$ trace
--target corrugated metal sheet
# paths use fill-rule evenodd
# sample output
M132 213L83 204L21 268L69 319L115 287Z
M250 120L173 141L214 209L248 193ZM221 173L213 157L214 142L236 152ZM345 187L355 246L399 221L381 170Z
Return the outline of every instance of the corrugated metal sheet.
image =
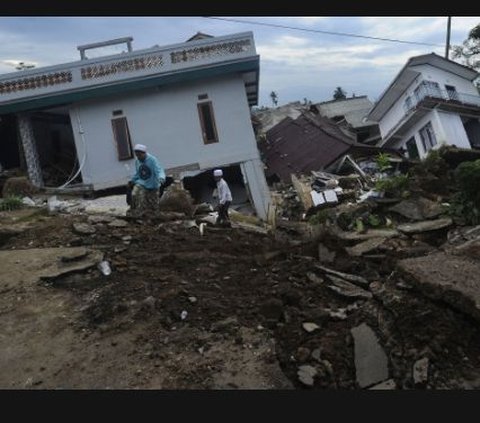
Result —
M258 145L263 159L267 166L266 175L271 176L275 174L283 181L290 182L291 173L307 173L313 170L317 171L323 169L348 151L354 143L340 131L333 122L325 118L317 116L303 114L294 120L288 117L266 132L266 141Z

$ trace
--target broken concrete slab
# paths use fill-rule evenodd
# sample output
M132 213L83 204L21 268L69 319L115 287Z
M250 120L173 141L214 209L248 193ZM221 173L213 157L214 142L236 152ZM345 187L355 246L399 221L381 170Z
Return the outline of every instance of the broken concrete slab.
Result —
M344 273L319 265L314 266L319 269L328 274L334 275L339 277L345 280L364 287L368 286L369 283L368 280L360 276Z
M380 245L382 245L387 238L372 238L355 245L355 246L351 247L346 247L345 249L349 255L354 256L361 256L366 253L376 250Z
M441 218L441 219L422 221L414 223L403 224L397 226L397 229L402 232L408 234L412 234L425 232L437 230L446 228L452 225L453 223L452 219L448 218Z
M383 349L380 345L374 332L367 324L364 323L350 330L354 340L354 356L356 371L356 377L358 385L362 388L368 387L377 383L384 381L389 378L388 363L388 359Z
M415 199L410 199L404 200L388 209L390 211L392 211L412 220L420 221L434 218L439 216L443 211L441 204L435 202L423 197Z
M96 250L88 250L88 254L84 257L85 247L73 247L71 248L39 248L33 249L0 251L0 261L2 265L0 268L0 280L9 281L10 284L18 285L23 284L33 284L44 278L53 279L73 272L86 270L97 265L97 263L103 259L103 253ZM68 261L64 261L63 257L78 257L78 260Z
M339 230L334 231L334 235L343 240L359 241L366 240L373 238L386 238L384 239L396 237L402 235L397 230L391 229L368 229L366 233L351 232L347 232Z
M441 300L449 304L454 308L480 321L480 262L476 260L461 256L449 255L442 252L422 257L404 259L397 263L397 268L404 276L408 277L408 283L419 290L425 295L435 300Z
M370 299L374 296L369 292L349 282L347 282L342 279L336 277L332 275L327 274L326 277L332 281L334 285L328 285L328 288L336 292L340 295L348 297L357 298L363 298Z

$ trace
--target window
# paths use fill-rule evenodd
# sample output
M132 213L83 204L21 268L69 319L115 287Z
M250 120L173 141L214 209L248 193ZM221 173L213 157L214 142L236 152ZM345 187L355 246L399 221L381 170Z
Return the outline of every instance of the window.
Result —
M198 96L198 100L204 100L208 99L208 95L206 94L201 94L199 95Z
M458 95L454 86L446 85L445 86L447 92L448 98L448 99L453 100L458 100Z
M417 159L419 158L419 154L416 142L414 137L411 137L406 143L407 153L408 151L408 157L411 159Z
M201 125L204 144L209 144L219 142L218 138L213 111L212 101L197 103Z
M118 116L123 114L123 111L121 110L114 110L112 113L113 116Z
M120 118L112 119L112 125L114 137L116 143L118 155L118 160L126 160L132 158L133 156L131 140L126 117L122 117Z
M423 147L425 152L429 151L431 148L437 144L437 142L433 128L430 122L426 125L419 131L422 142Z

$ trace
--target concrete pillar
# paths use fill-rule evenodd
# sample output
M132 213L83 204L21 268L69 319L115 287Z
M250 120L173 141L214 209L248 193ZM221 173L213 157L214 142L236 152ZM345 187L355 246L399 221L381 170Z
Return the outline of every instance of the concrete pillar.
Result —
M31 120L29 116L25 114L19 114L17 117L17 123L25 157L29 179L32 184L37 187L44 187L43 179L38 152L37 149Z
M258 217L265 221L268 219L268 214L271 207L271 197L269 188L265 176L263 168L263 162L259 159L253 159L240 164L247 188L256 211Z

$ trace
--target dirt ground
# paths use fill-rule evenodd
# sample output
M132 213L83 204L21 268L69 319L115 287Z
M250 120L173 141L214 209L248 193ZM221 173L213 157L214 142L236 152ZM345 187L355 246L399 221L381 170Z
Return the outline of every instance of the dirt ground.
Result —
M428 382L421 389L474 389L480 386L480 332L478 323L443 303L431 301L409 285L395 269L397 257L393 252L384 259L349 257L342 246L330 239L321 239L322 243L337 254L330 267L339 271L362 276L369 281L374 297L370 299L347 298L325 287L323 274L318 267L318 240L304 240L287 233L262 234L240 228L207 228L204 235L181 220L158 223L131 221L123 228L97 222L94 234L77 234L72 223L87 223L87 215L49 214L41 208L0 213L0 251L64 247L79 247L102 252L113 272L107 277L95 265L54 277L16 278L6 271L0 272L0 389L359 389L356 380L352 328L364 322L374 329L388 357L390 377L398 389L419 388L413 383L412 368L415 362L424 357L429 358ZM301 365L312 365L317 371L312 387L300 381L297 372ZM306 322L316 323L318 329L308 333L302 326Z

